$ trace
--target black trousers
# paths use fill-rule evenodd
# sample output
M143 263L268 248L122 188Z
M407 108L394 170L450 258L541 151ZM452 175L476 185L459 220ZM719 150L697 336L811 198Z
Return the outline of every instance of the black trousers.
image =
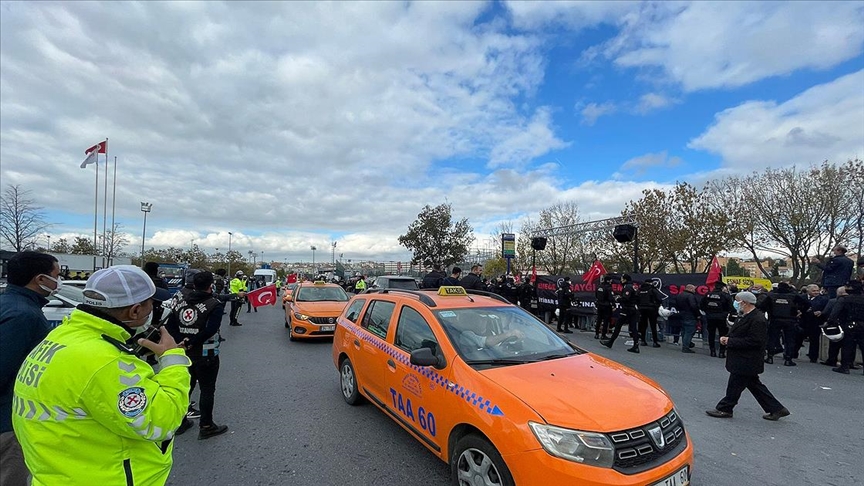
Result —
M768 328L768 354L772 356L782 351L784 359L792 361L797 353L796 343L797 331L797 321L770 321ZM782 350L780 344L781 338L782 334Z
M721 318L706 318L707 322L708 337L709 343L709 348L711 352L715 352L715 335L719 333L719 337L723 337L727 335L728 331L728 325L725 317ZM721 352L725 351L726 345L720 345Z
M218 355L202 357L200 356L189 356L192 363L189 369L191 380L191 387L190 392L195 389L196 381L200 388L199 407L201 414L199 425L204 426L213 425L213 412L215 397L215 389L220 363Z
M742 393L745 389L749 390L764 411L768 413L774 413L779 411L784 407L773 395L761 381L758 375L745 375L730 373L727 385L726 396L719 401L716 407L717 410L725 412L732 413L739 400Z
M811 360L817 360L819 356L819 349L821 332L818 323L806 322L802 326L801 331L796 335L795 357L797 357L804 343L803 342L805 338L809 338L809 343L807 355Z
M242 307L242 299L237 298L230 301L231 306L230 307L230 323L233 324L238 323L237 318L240 311Z
M597 315L595 323L595 334L601 334L605 336L609 330L611 324L612 310L611 306L596 306Z
M658 343L658 329L657 325L658 313L657 309L651 308L640 310L639 333L643 342L647 342L647 331L650 326L654 343Z
M638 309L632 308L623 308L620 312L615 324L610 340L614 342L617 338L625 322L628 326L628 332L630 337L634 339L634 345L638 344L639 336L638 326L640 317Z
M844 339L837 341L829 341L828 348L827 356L825 361L830 364L835 365L839 362L839 357L844 343L847 338L844 335Z
M559 307L558 309L559 313L557 321L557 331L567 330L573 326L573 315L569 312L569 308L563 308Z
M843 341L841 367L848 370L853 364L857 347L864 355L864 324L857 324L855 328L852 329L846 328L848 334L845 337Z

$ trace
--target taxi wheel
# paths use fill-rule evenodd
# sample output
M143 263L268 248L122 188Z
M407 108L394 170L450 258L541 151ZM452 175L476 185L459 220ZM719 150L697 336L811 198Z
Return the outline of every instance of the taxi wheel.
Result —
M491 443L483 437L473 434L469 434L459 440L456 445L451 463L451 474L454 486L515 486L514 480L502 457Z
M358 405L361 401L361 397L359 393L355 370L354 371L353 365L349 358L346 357L340 364L340 386L344 400L350 405Z

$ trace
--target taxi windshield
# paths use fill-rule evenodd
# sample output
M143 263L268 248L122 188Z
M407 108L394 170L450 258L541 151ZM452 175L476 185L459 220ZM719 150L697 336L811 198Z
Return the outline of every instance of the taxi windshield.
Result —
M518 307L504 306L498 307L435 310L436 317L459 355L469 364L474 365L519 364L563 357L580 353L533 316ZM508 333L514 336L502 341L495 338Z
M348 301L350 296L340 287L302 287L296 291L296 302L344 301Z

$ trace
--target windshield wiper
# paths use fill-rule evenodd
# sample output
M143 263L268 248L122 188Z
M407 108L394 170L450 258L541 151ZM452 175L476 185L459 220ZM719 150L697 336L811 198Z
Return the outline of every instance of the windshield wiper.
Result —
M514 365L525 364L531 361L508 359L490 359L486 360L466 360L465 363L469 365Z
M541 361L557 359L573 356L577 354L578 353L572 353L568 354L554 354L546 356L545 356L534 361Z

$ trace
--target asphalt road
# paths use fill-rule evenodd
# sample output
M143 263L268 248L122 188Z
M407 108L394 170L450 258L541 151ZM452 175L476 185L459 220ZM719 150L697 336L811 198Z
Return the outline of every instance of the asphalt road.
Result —
M247 485L283 485L304 486L357 485L440 486L449 484L449 467L435 457L383 413L370 404L352 408L343 402L338 385L338 374L331 357L332 341L289 343L280 306L239 314L243 327L229 327L225 317L220 371L214 416L217 423L230 426L227 434L206 440L198 440L196 427L177 439L170 485L198 486ZM797 368L768 365L762 381L793 414L777 422L763 421L761 408L746 391L732 419L714 419L703 414L723 396L727 377L722 361L697 348L697 354L683 354L677 346L644 349L640 355L626 353L623 339L611 350L599 345L591 333L575 333L570 339L588 350L612 358L658 381L674 400L696 447L692 486L787 486L814 485L847 486L864 484L864 378L860 370L848 376L832 373L828 367L799 361Z

